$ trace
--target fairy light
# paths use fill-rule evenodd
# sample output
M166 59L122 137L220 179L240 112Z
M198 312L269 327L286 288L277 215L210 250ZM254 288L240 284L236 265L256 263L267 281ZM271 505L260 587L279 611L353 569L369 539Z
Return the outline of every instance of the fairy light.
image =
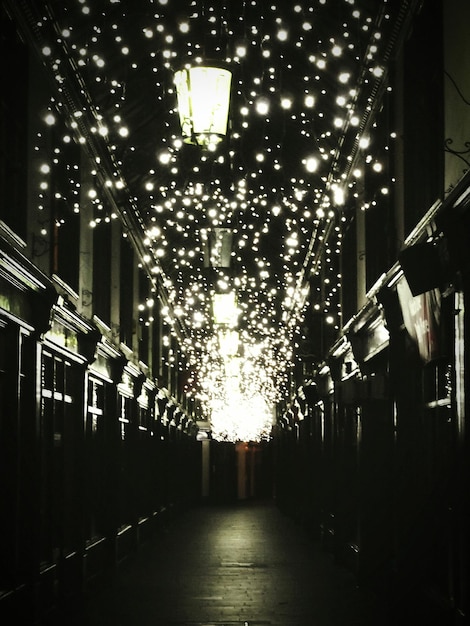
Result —
M89 228L106 228L116 216L107 208L106 193L129 194L142 220L147 263L167 288L171 305L161 313L171 327L173 314L185 326L187 337L184 349L199 386L185 390L201 400L218 436L228 439L269 437L273 410L292 360L291 339L307 297L297 278L313 235L326 247L322 265L325 296L320 308L335 328L340 320L338 262L342 244L341 229L334 230L328 243L321 236L327 221L336 219L333 209L346 208L349 196L356 198L363 167L350 167L350 153L342 153L343 146L357 144L368 167L380 173L381 197L389 194L381 160L371 153L370 138L356 135L366 109L369 84L385 76L379 55L385 39L356 1L345 3L343 19L331 33L324 27L329 3L321 2L315 12L304 2L266 6L258 0L245 4L243 21L213 1L206 4L204 16L189 0L175 16L169 0L136 0L140 27L131 41L128 28L135 4L103 3L98 18L84 1L56 15L60 31L95 109L78 109L71 120L64 120L59 104L52 98L45 113L38 138L38 215L51 200L49 186L56 168L62 167L70 146L86 144L89 134L108 147L114 169L103 189L96 174L102 165L97 160L87 174L93 183L83 192L94 211ZM205 155L196 157L181 139L173 77L183 57L199 65L209 51L222 62L236 64L230 113L230 139L225 149L213 144ZM240 355L224 358L212 326L214 291L223 287L237 294ZM232 270L211 281L203 270L203 253L199 233L207 225L233 228ZM61 81L59 44L43 22L42 56ZM71 175L70 188L57 190L75 213L81 210L76 182ZM52 140L65 151L47 153ZM247 418L245 425L238 422L240 414ZM374 199L365 198L364 210ZM355 141L343 141L347 132ZM150 311L148 300L141 314Z

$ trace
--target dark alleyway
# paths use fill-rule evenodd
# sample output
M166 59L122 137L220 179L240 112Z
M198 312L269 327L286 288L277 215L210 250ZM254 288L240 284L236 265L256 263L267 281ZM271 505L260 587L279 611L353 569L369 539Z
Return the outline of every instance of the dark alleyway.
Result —
M87 626L110 624L121 626L179 625L188 626L276 625L281 626L350 626L387 625L389 618L377 598L355 587L352 575L336 566L333 559L305 532L270 503L259 503L228 506L204 506L187 512L164 526L160 535L142 548L138 554L125 562L99 592L91 595L80 609L71 610L67 616L61 616L60 623Z

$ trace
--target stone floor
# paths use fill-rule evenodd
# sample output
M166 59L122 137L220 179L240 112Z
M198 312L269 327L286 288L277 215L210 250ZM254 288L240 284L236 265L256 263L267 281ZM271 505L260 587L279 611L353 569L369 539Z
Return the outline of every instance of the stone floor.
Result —
M231 506L203 506L186 512L166 526L158 536L122 565L102 589L88 597L81 608L74 608L74 616L64 617L63 624L76 624L80 626L231 626L336 626L340 624L346 626L388 626L389 622L386 612L378 599L363 590L357 589L351 574L337 566L327 553L289 518L284 516L272 503L245 503Z

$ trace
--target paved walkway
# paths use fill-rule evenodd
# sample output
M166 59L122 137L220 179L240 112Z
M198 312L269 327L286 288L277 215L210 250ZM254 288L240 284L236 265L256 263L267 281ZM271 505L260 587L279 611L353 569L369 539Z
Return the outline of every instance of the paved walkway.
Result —
M121 567L106 587L88 599L80 614L75 611L74 620L81 626L151 626L348 626L387 626L389 622L385 611L375 597L356 588L351 575L335 565L332 557L324 552L308 535L270 503L247 504L229 506L205 506L187 512L169 524L162 534Z

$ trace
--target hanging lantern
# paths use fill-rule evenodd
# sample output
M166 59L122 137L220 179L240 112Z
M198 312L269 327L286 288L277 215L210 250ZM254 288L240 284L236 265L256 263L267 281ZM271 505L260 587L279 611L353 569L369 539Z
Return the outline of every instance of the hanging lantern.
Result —
M227 359L235 357L238 353L239 347L239 335L238 331L229 329L230 328L224 328L223 330L219 330L218 334L219 346L220 353L223 357Z
M204 255L204 267L209 268L230 268L231 263L232 247L233 232L230 228L217 227L209 229L203 229L201 233Z
M178 103L179 115L184 142L201 146L206 149L213 150L226 134L227 130L232 73L228 70L218 66L202 66L186 67L175 73L175 81Z
M213 317L215 325L224 325L234 327L237 325L240 312L237 306L237 298L235 292L230 292L226 293L216 293L213 297Z

